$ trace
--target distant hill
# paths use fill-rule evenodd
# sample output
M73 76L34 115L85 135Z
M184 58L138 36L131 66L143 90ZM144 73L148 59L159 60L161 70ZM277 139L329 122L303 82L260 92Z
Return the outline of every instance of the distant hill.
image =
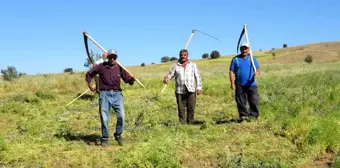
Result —
M272 57L271 59L267 59L263 60L263 63L273 63L288 64L300 62L304 60L304 59L307 55L311 55L313 58L313 62L332 62L339 61L340 59L340 41L335 41L337 42L326 42L301 45L290 47L278 49L271 50L264 53L267 54L272 55L273 52L277 55L281 55L275 58Z

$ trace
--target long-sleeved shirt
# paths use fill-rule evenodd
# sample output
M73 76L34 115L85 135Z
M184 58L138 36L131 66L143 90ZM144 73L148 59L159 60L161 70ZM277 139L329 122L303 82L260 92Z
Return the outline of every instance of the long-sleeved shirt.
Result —
M201 76L196 64L190 61L189 61L185 67L182 66L179 62L172 65L169 71L167 76L169 80L175 78L176 84L176 93L180 94L184 94L188 91L189 92L194 92L197 90L202 90L202 81ZM195 87L195 83L196 81L196 85Z
M85 80L89 83L91 82L93 77L98 74L99 74L99 89L102 90L117 90L121 91L122 90L120 86L121 77L125 83L130 83L128 84L133 85L135 79L130 76L127 72L116 63L112 66L109 62L103 62L94 67L86 73L86 75Z

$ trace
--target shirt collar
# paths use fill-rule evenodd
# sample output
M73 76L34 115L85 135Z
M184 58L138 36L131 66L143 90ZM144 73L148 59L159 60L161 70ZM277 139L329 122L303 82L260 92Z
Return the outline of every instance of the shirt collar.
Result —
M103 66L107 68L112 68L116 67L117 63L116 62L112 65L114 66L110 66L110 63L107 61L103 63Z
M182 65L178 60L177 65L181 66ZM186 64L190 64L191 62L188 58L188 63Z
M240 58L244 58L242 54L239 54L238 57ZM251 55L249 53L245 58L247 58Z

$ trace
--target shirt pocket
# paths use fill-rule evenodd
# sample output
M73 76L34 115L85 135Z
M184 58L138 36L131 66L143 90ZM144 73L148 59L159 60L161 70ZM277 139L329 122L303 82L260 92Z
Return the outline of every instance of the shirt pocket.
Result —
M115 76L115 80L114 78L115 82L120 82L121 76L120 74L113 75Z

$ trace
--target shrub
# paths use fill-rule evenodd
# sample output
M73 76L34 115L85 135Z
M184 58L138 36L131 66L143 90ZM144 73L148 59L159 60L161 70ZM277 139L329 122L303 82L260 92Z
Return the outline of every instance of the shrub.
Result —
M170 61L174 61L179 59L175 57L171 57L170 60Z
M3 79L7 81L11 81L14 80L14 79L27 74L23 73L19 73L19 75L15 67L13 66L8 66L7 69L2 69L1 71Z
M203 59L209 58L209 54L208 53L204 53L202 56Z
M70 72L73 73L73 69L71 68L68 68L64 69L65 74L66 72Z
M211 52L210 57L210 58L215 59L220 57L220 53L216 50L215 50Z
M309 63L309 64L313 62L313 57L311 55L307 55L304 60L305 62Z
M161 63L165 63L170 61L170 58L168 56L164 56L162 57L161 58Z

